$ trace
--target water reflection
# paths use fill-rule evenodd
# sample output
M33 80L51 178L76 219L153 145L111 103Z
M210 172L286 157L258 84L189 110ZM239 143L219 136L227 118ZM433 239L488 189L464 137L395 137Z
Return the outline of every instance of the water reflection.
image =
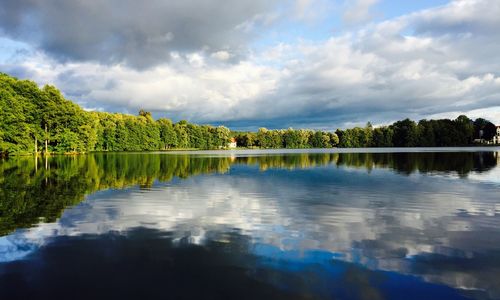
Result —
M0 238L0 283L0 291L5 293L12 284L27 293L48 291L63 278L82 279L96 267L104 275L120 264L128 277L134 266L143 273L151 271L150 285L158 283L159 278L184 274L186 281L178 280L179 293L192 274L202 274L194 284L206 287L205 294L215 298L235 298L223 293L242 292L250 298L266 297L365 298L402 298L402 291L411 292L403 298L457 298L464 296L497 299L500 295L497 279L500 275L500 224L499 183L491 175L497 172L498 153L492 152L469 152L465 153L339 153L244 156L178 155L138 155L101 154L72 157L54 157L36 168L32 159L8 160L0 164L0 228L5 236ZM66 274L75 268L83 268L76 278ZM29 274L36 277L34 287L24 281ZM224 282L235 288L213 289ZM54 266L73 266L53 273ZM160 262L163 269L155 271L153 262ZM18 229L36 224L46 222L31 229ZM252 288L244 292L241 287L247 284ZM73 282L74 289L86 287ZM41 270L36 262L46 262ZM89 258L80 262L80 255ZM124 275L115 280L126 280ZM57 255L62 250L66 255Z
M207 232L208 241L202 246L190 243L187 239L176 240L171 237L172 233L139 227L123 233L110 232L98 235L68 236L58 237L28 260L6 266L4 272L12 275L0 281L0 291L5 299L53 299L55 295L71 295L71 299L129 299L166 297L176 299L275 299L386 299L421 299L427 295L441 299L453 298L462 299L461 295L449 288L420 282L414 278L390 272L377 272L337 260L332 260L330 254L325 252L310 252L305 255L299 255L267 246L252 246L251 238L236 232ZM32 264L33 259L44 263L37 265Z
M62 156L51 157L45 161L28 158L23 158L0 161L0 235L4 235L17 228L28 227L41 221L54 222L66 207L79 203L84 199L84 195L106 189L120 189L137 184L144 188L151 187L155 181L167 182L175 177L182 178L202 174L227 172L231 165L256 165L263 171L272 168L294 169L330 165L360 168L370 171L374 168L390 168L404 174L410 174L416 172L441 172L446 174L455 173L461 177L465 177L472 172L483 172L493 169L499 160L497 152L465 152L461 153L325 153L321 154L309 153L277 155L243 156L233 157L217 156L134 154L98 154L72 157Z

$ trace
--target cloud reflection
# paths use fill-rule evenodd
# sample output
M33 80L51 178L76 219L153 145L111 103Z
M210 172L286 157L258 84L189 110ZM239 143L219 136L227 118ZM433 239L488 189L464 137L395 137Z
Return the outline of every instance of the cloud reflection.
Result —
M420 166L415 173L400 172L403 168L402 161L408 164L410 156L398 156L390 169L383 166L392 165L381 157L371 155L341 156L332 162L332 156L321 155L315 162L325 161L305 168L302 160L291 157L237 158L226 172L200 175L182 180L177 179L167 182L154 181L148 186L98 192L87 197L86 201L66 210L58 222L39 225L35 228L20 230L0 238L0 261L6 262L23 258L56 237L65 236L102 235L111 232L125 232L138 227L158 230L168 233L174 241L187 241L192 244L204 245L215 240L224 243L226 235L210 234L237 231L242 235L250 237L254 253L261 256L259 245L273 246L283 252L294 251L305 256L312 251L324 251L332 254L332 259L358 264L372 270L388 271L417 276L429 282L442 284L468 291L482 291L492 299L500 295L496 280L500 274L500 208L498 202L499 186L488 179L499 167L485 168L473 163L469 174L465 177L444 172L440 167ZM461 160L462 167L469 162Z

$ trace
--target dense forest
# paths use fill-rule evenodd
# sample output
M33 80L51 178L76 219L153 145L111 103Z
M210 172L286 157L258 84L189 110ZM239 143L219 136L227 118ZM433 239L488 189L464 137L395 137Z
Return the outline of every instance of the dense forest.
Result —
M472 120L462 114L455 120L444 119L436 120L422 120L417 123L409 119L398 121L388 126L373 127L369 122L365 127L357 127L343 130L338 129L334 132L324 132L300 129L300 130L289 129L285 130L269 130L261 127L256 133L250 132L243 132L235 135L238 146L246 147L277 148L327 148L331 147L350 148L373 147L425 147L466 146L474 144L474 139L481 139L485 141L490 141L496 133L496 125L482 118Z
M183 121L173 124L171 120L164 118L154 120L149 112L141 110L137 116L116 113L96 112L85 111L81 107L70 101L65 99L59 90L52 86L45 86L40 89L34 82L27 80L18 80L5 74L0 74L0 153L33 153L37 151L47 151L51 153L75 153L95 151L145 151L175 148L217 149L226 146L230 136L230 130L222 126L215 127L206 125L196 125Z
M471 120L465 116L460 116L454 120L422 120L417 123L408 119L396 122L391 125L375 128L369 123L363 128L355 128L330 132L301 129L271 130L262 127L256 132L232 132L224 126L196 125L183 120L175 123L165 118L154 120L151 113L141 110L137 116L127 114L86 111L76 104L64 98L59 90L49 84L40 89L33 81L17 79L6 74L0 73L0 155L37 153L41 152L58 153L78 153L96 151L146 151L176 149L217 149L226 148L230 139L234 137L239 147L282 148L377 147L457 146L471 145L476 138L491 139L495 133L495 125L484 119Z

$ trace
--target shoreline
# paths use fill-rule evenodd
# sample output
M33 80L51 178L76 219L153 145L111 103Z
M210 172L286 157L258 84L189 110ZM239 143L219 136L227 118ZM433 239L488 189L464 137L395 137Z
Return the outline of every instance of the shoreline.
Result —
M438 147L379 147L357 148L267 148L246 148L242 147L231 149L215 149L211 150L190 148L186 149L173 149L163 150L141 151L96 151L76 153L75 152L65 153L49 153L48 155L43 153L38 153L37 157L60 156L76 156L80 155L105 153L114 154L224 154L228 153L241 154L256 154L260 153L265 154L282 154L319 153L317 154L326 153L417 153L448 152L495 152L500 151L500 145L483 145L479 146ZM12 157L19 157L36 156L32 153L8 155L0 155L0 159Z

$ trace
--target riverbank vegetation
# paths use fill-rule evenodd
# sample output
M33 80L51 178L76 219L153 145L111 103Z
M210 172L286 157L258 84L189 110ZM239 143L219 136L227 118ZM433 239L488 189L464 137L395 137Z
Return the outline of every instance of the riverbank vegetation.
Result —
M225 147L230 137L230 130L223 126L196 125L183 120L174 124L171 120L164 118L154 120L151 113L141 110L137 116L117 113L97 112L86 111L76 104L64 98L60 91L52 86L45 86L40 89L34 82L26 80L18 80L5 74L0 74L0 153L18 154L39 152L60 153L78 153L96 151L144 151L161 150L173 148L217 149Z
M175 123L165 118L154 120L150 112L142 110L136 115L114 113L85 111L78 105L64 98L60 91L52 86L39 87L33 81L17 79L6 74L0 73L0 157L11 154L48 153L79 153L97 151L148 151L174 149L219 149L226 148L231 138L235 138L239 147L280 148L378 147L456 146L471 145L476 138L491 139L495 132L495 125L483 119L472 120L463 115L454 120L422 120L417 123L408 119L396 122L389 126L374 127L369 123L363 128L359 127L332 132L302 129L269 130L261 127L257 132L231 132L227 127L193 124L183 120Z
M334 132L326 132L306 130L269 130L261 127L256 133L250 132L243 132L236 135L237 145L245 147L278 148L327 148L332 147L351 148L374 147L448 147L473 145L475 139L481 139L487 141L491 140L495 134L496 126L492 123L484 119L471 120L466 116L462 115L454 120L445 119L433 120L420 120L418 123L409 119L395 122L387 126L374 127L369 123L364 127L356 127L344 130L338 129Z

